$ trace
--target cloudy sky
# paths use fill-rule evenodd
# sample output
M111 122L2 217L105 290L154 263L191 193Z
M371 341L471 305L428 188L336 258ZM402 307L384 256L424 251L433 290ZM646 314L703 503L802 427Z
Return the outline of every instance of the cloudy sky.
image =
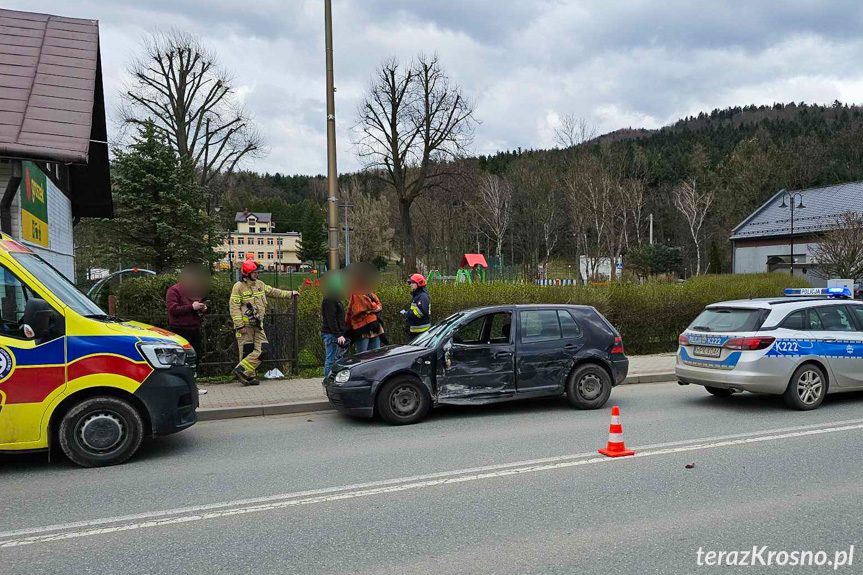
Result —
M564 114L582 115L604 132L624 127L657 128L687 115L719 107L776 102L863 102L863 4L857 0L701 0L334 0L336 103L340 171L360 168L350 144L349 130L356 117L356 106L377 64L392 55L407 60L419 52L438 53L451 75L477 103L476 153L487 153L505 149L553 146L553 128ZM115 110L125 69L146 32L174 26L197 33L236 78L237 91L269 141L270 155L244 167L261 171L289 173L323 173L326 169L323 0L4 0L4 7L99 20L109 114Z

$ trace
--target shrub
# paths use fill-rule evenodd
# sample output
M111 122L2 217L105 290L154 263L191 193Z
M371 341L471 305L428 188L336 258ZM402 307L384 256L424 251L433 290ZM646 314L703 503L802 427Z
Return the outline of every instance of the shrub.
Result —
M668 352L675 350L678 336L706 305L718 301L780 295L784 287L805 287L806 281L780 274L699 276L682 283L614 283L609 286L540 286L529 284L501 283L471 284L439 284L430 287L432 320L437 321L457 311L481 306L535 303L581 304L594 306L615 325L623 337L628 353L637 354ZM175 275L162 275L124 281L118 292L118 313L125 317L166 319L164 304L165 291L177 280ZM323 364L324 350L320 334L320 313L322 296L320 288L304 287L301 291L298 310L298 333L301 361ZM376 291L384 306L381 318L385 325L390 343L401 343L405 341L403 321L399 313L410 301L409 288L402 282L386 282ZM232 281L224 277L215 279L211 296L211 310L217 314L227 314ZM287 311L289 303L273 300L273 310Z

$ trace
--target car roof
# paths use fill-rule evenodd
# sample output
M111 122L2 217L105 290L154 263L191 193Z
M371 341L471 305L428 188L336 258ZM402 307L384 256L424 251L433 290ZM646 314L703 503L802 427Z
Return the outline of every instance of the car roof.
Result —
M855 300L840 298L814 297L806 297L802 298L792 297L787 297L783 298L759 298L744 300L732 300L710 304L706 308L729 307L752 309L778 309L818 307L818 306L831 305L862 304L859 300Z
M593 309L593 306L572 304L560 304L550 303L548 304L504 304L493 306L487 306L472 308L461 310L461 313L470 314L477 312L484 312L496 310L509 310L513 309L518 310L543 309L575 308L578 309Z

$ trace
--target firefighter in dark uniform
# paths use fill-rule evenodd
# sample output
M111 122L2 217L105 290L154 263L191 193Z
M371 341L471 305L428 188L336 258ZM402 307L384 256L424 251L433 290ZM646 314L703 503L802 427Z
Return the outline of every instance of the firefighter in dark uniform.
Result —
M408 338L408 343L419 335L429 330L431 324L430 319L430 299L426 289L426 280L423 275L416 273L409 277L408 282L410 286L412 298L410 305L400 312L405 319Z
M241 267L242 280L234 285L229 304L230 312L237 338L240 360L233 372L242 385L259 385L256 375L257 368L261 363L261 356L269 347L263 323L267 308L267 297L288 298L298 294L299 292L276 289L257 279L262 266L251 260L246 260Z

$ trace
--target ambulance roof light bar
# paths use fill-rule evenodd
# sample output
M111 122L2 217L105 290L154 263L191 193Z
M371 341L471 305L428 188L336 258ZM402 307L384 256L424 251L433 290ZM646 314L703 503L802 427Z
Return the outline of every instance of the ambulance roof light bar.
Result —
M784 291L784 295L789 297L812 296L824 296L838 298L852 298L852 293L847 287L830 287L828 288L786 288Z

